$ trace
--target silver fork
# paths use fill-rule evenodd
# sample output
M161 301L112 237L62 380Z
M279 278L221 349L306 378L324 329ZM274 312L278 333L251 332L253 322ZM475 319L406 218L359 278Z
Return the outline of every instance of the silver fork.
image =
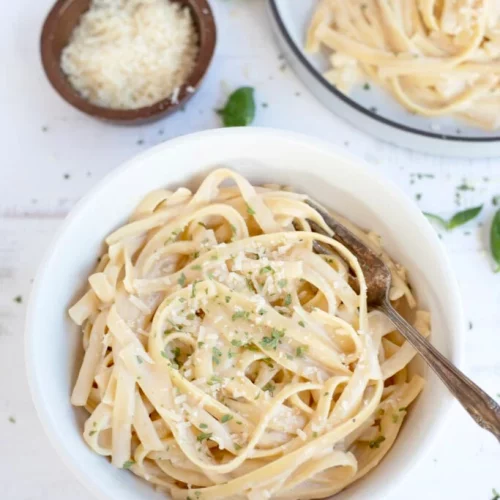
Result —
M356 256L364 274L367 286L367 299L370 306L383 312L391 321L405 338L417 351L443 382L454 396L472 417L478 425L489 431L500 441L500 406L489 396L448 360L424 337L412 326L393 308L389 299L389 292L391 285L391 272L382 260L368 247L343 225L338 222L317 203L309 199L305 201L318 212L333 232L333 238L340 242ZM315 242L315 250L319 253L331 253L331 249L319 242ZM314 221L308 220L314 232L326 234Z

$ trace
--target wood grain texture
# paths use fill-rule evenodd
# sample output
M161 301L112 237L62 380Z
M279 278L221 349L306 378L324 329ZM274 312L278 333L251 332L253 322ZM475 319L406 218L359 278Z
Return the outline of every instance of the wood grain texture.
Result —
M52 0L5 2L0 25L0 45L6 47L4 65L10 69L0 92L1 115L0 120L1 141L7 154L0 164L0 442L5 452L0 474L4 498L19 499L83 500L92 498L64 466L52 449L36 417L24 375L23 334L25 309L35 271L43 251L61 220L76 202L99 180L127 158L170 137L219 126L219 119L213 110L219 108L231 90L240 85L254 85L258 105L255 125L290 129L321 137L368 161L374 169L390 178L425 210L448 217L459 209L484 203L485 207L477 220L442 237L460 284L466 315L471 324L466 341L466 374L500 401L500 308L500 276L492 273L487 250L488 225L494 211L491 198L500 193L500 171L495 160L475 161L437 158L414 153L379 142L353 128L323 108L284 64L273 41L265 10L265 0L211 0L221 30L214 63L202 88L185 110L159 123L137 127L118 127L95 121L70 108L53 92L42 73L37 46L41 23ZM456 407L445 430L433 450L395 490L390 500L490 499L492 487L500 491L500 451L494 439L476 427L464 411ZM467 466L467 474L456 473ZM456 189L463 184L473 189ZM164 168L182 168L176 164Z

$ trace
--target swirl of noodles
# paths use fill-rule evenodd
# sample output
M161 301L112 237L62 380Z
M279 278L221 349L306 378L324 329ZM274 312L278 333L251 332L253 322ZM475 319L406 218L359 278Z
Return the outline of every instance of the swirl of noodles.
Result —
M409 376L407 368L415 353L382 313L368 310L365 279L355 256L333 238L320 215L305 202L305 196L271 185L256 188L240 175L224 168L210 172L194 195L186 189L154 191L143 200L128 223L107 237L107 248L89 279L89 289L68 313L82 329L85 354L71 398L73 405L84 406L90 415L84 425L84 439L95 452L109 457L116 467L128 469L178 499L321 499L341 490L376 466L389 450L397 436L408 407L424 386L421 377ZM429 314L414 309L415 305L404 271L384 254L376 237L349 225L365 242L382 254L394 274L391 300L425 334L429 334ZM313 244L317 241L332 249L328 255L314 253ZM313 220L327 232L327 236L311 232L308 220ZM349 286L351 274L357 278L359 291Z
M372 79L386 89L410 112L428 116L455 115L485 129L496 129L499 125L496 109L500 103L500 68L498 61L500 46L498 31L500 24L500 5L484 0L352 0L348 2L340 0L321 0L316 8L308 30L306 49L315 53L323 46L333 51L329 58L331 67L325 74L325 78L346 94L364 75Z

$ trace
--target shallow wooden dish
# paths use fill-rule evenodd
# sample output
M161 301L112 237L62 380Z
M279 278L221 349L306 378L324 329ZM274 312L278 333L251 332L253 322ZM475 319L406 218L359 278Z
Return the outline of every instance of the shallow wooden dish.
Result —
M199 51L195 67L185 83L180 87L180 91L175 102L169 97L150 106L128 110L107 108L95 105L86 100L73 88L60 66L61 54L80 18L90 8L91 0L58 0L52 8L44 23L41 36L41 54L42 62L46 75L53 87L65 101L74 107L87 114L97 118L119 123L136 123L153 121L171 113L183 106L196 91L201 83L208 69L214 52L216 41L216 27L214 17L207 0L176 0L190 9L199 37Z

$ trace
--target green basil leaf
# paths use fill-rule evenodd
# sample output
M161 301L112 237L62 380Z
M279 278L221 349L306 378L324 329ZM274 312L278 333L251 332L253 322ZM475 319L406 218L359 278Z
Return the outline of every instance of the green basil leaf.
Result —
M448 221L441 217L437 215L429 213L424 212L424 215L431 221L436 223L440 225L445 229L449 231L466 223L475 218L482 211L483 205L471 208L458 212Z
M440 225L447 230L448 226L448 222L444 219L441 217L437 215L425 212L423 214L432 222L436 223Z
M218 113L222 118L223 123L225 127L246 126L253 122L255 114L254 88L250 87L241 87L232 93L229 97L224 108L218 111Z
M448 229L451 230L468 222L478 216L482 209L484 205L480 205L480 206L467 209L463 211L457 213L452 217L448 223Z
M490 243L491 253L494 260L497 265L495 272L500 272L500 209L496 212L492 222L490 232Z

